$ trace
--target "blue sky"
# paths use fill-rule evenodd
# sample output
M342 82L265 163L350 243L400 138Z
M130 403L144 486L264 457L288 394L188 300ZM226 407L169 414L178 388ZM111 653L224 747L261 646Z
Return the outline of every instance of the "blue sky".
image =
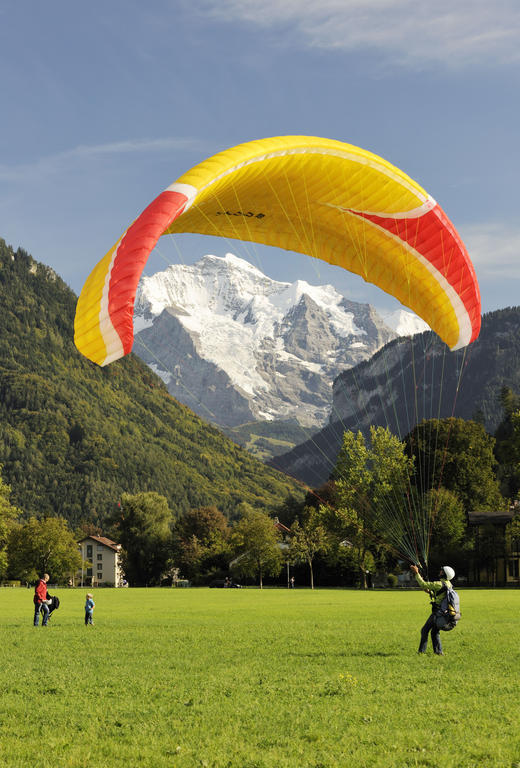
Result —
M517 212L519 164L520 3L516 0L439 0L428 4L409 0L256 0L112 0L81 5L60 0L49 3L4 3L0 7L0 237L53 267L77 293L90 270L143 208L182 173L211 154L238 143L267 136L297 134L324 136L356 144L384 157L416 179L438 200L462 235L474 263L481 287L483 311L520 303L520 224ZM385 295L341 271L302 257L184 235L175 245L169 237L151 258L148 273L164 268L167 262L193 262L209 251L221 255L229 250L250 259L275 279L333 283L353 299L391 308Z

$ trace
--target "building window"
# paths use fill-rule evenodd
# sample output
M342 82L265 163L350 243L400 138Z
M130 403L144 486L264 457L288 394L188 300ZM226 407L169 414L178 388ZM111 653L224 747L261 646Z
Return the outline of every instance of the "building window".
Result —
M93 574L92 568L88 568L87 571L87 577L92 577L92 572Z
M101 554L97 554L97 560L99 561L103 559L103 555Z
M100 580L102 579L102 574L103 573L99 572L97 574L97 579Z
M520 571L520 561L517 559L511 559L508 563L508 573L510 578L518 579Z
M87 558L91 558L93 553L93 549L92 545L87 545L86 550L86 556Z

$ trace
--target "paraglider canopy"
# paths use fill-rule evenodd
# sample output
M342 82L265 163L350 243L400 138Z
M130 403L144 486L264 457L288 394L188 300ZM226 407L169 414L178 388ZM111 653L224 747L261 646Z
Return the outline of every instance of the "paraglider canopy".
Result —
M461 238L439 205L420 185L386 160L355 146L328 139L300 136L285 136L252 141L221 152L191 169L165 190L135 220L89 275L78 301L75 323L75 343L81 353L102 366L130 352L133 344L133 309L138 282L151 251L162 234L190 232L265 244L288 250L301 252L356 273L393 296L425 320L452 350L471 343L480 331L480 297L475 272Z

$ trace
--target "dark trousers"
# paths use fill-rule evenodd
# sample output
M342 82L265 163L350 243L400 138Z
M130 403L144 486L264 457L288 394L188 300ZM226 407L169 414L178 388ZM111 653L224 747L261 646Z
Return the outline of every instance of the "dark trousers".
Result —
M85 614L85 625L89 624L93 624L93 612L91 611L86 611Z
M34 626L38 626L39 622L39 615L41 610L42 616L42 626L47 626L48 619L49 615L49 606L45 603L35 604L34 619Z
M426 653L428 642L428 635L431 634L431 638L433 649L435 653L442 653L442 646L440 636L440 630L436 627L435 620L435 615L433 612L424 625L421 630L421 637L419 649L419 653Z

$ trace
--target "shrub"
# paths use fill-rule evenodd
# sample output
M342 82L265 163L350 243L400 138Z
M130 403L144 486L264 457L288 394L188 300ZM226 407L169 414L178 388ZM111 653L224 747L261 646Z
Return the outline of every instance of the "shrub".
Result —
M387 582L389 587L393 588L397 587L398 583L398 578L395 574L391 573L387 575Z

